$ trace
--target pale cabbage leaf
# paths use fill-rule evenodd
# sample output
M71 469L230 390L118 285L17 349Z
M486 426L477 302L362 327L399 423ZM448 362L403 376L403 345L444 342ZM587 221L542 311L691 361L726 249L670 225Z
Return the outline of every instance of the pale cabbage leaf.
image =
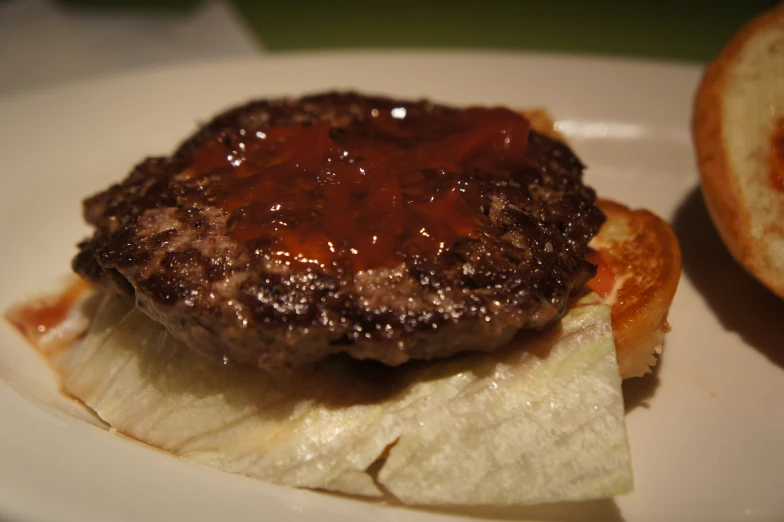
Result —
M216 365L187 350L125 298L104 297L84 341L50 355L67 391L80 399L119 432L177 455L225 470L284 485L331 490L362 496L381 496L385 489L406 504L437 505L457 504L516 505L607 497L630 491L632 482L620 383L608 306L582 303L544 334L528 335L496 354L470 354L435 362L411 364L396 369L337 357L288 379L274 379L256 369ZM385 457L375 477L366 471L381 458Z

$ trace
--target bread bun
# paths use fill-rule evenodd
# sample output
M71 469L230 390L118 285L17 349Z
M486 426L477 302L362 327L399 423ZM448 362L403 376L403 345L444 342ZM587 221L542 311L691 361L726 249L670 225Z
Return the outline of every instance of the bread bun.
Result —
M741 29L706 70L696 96L692 129L701 177L702 189L708 210L723 240L733 257L773 292L784 298L784 4L754 19Z
M646 375L657 362L656 355L661 353L664 334L670 330L667 321L668 312L679 282L681 270L681 254L678 241L671 227L664 221L647 210L632 210L625 206L608 200L599 200L598 204L607 217L607 221L589 245L599 253L602 262L606 263L614 277L612 285L607 291L601 291L593 280L588 285L604 296L605 301L612 306L611 317L620 372L623 379ZM602 277L601 268L598 277Z

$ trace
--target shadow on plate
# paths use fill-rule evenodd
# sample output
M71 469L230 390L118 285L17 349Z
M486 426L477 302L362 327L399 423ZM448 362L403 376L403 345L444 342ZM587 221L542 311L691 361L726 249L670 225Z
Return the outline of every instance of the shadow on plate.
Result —
M382 487L384 497L380 499L368 499L327 491L318 491L322 494L374 505L385 505L393 508L447 515L474 518L481 520L512 521L571 522L586 521L625 522L615 500L610 498L578 502L563 502L530 506L507 507L503 506L456 506L450 507L404 506L393 496ZM375 464L376 469L381 465Z
M484 507L429 510L429 511L475 518L483 520L533 520L545 522L553 521L564 522L593 520L607 522L620 522L624 520L614 499L601 499L592 501L576 502L567 502L515 508L511 507Z
M784 302L746 272L730 255L720 238L710 218L700 190L698 186L689 194L675 213L673 227L680 241L683 255L683 272L702 296L725 329L739 334L748 345L756 349L777 366L784 368Z
M659 355L657 365L653 367L652 372L642 377L631 378L623 381L622 385L622 389L624 400L625 414L639 407L646 409L650 407L649 401L654 395L660 383L659 375L661 367L663 363L663 356ZM667 340L665 336L663 353L666 354L667 348Z

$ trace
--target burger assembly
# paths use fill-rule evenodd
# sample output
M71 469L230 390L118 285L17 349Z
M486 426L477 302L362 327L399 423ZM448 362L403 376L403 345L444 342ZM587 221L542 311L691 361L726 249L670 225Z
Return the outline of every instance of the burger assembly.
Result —
M216 116L168 156L145 159L121 182L84 200L84 216L95 232L80 244L72 266L83 282L52 298L11 309L6 315L48 359L61 380L64 391L80 400L117 432L185 458L278 484L395 499L410 505L516 505L610 497L633 488L620 380L647 374L661 351L668 310L680 277L680 251L671 227L652 214L600 199L583 182L583 166L542 112L519 113L505 108L454 108L433 103L332 92L303 97L254 101Z

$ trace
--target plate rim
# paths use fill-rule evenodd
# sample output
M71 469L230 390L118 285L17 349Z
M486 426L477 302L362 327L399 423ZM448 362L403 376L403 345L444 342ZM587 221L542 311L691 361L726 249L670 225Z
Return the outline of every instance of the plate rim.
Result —
M420 60L447 57L451 60L496 59L518 61L532 61L555 63L557 67L567 67L575 63L585 64L595 63L611 69L659 71L663 74L681 74L697 78L702 70L701 64L655 59L636 59L625 57L556 53L479 50L475 51L455 50L428 50L424 52L411 50L323 51L314 52L310 51L283 52L272 55L191 61L172 65L162 65L135 69L118 73L101 74L85 78L39 87L23 92L15 92L0 97L0 115L9 106L21 103L29 104L41 99L56 97L64 91L104 88L108 85L132 81L143 82L159 76L187 74L196 70L218 67L238 68L290 63L294 60L366 60L378 57L402 59L411 58ZM10 503L9 514L20 517L29 516L44 519L55 519L52 513L24 511L24 503L18 511ZM6 390L0 388L0 406L6 403ZM11 392L20 404L26 404L26 399L15 396L16 392ZM36 421L45 424L51 420L40 416ZM82 513L74 513L82 520L91 517ZM6 505L0 502L0 514L5 514ZM270 484L264 484L264 488L281 488ZM35 412L47 417L48 412ZM223 476L224 472L210 470ZM91 426L78 427L92 430ZM184 461L188 465L202 466ZM0 471L0 484L4 476ZM2 382L2 387L7 388L6 382ZM0 292L4 285L0 283Z

